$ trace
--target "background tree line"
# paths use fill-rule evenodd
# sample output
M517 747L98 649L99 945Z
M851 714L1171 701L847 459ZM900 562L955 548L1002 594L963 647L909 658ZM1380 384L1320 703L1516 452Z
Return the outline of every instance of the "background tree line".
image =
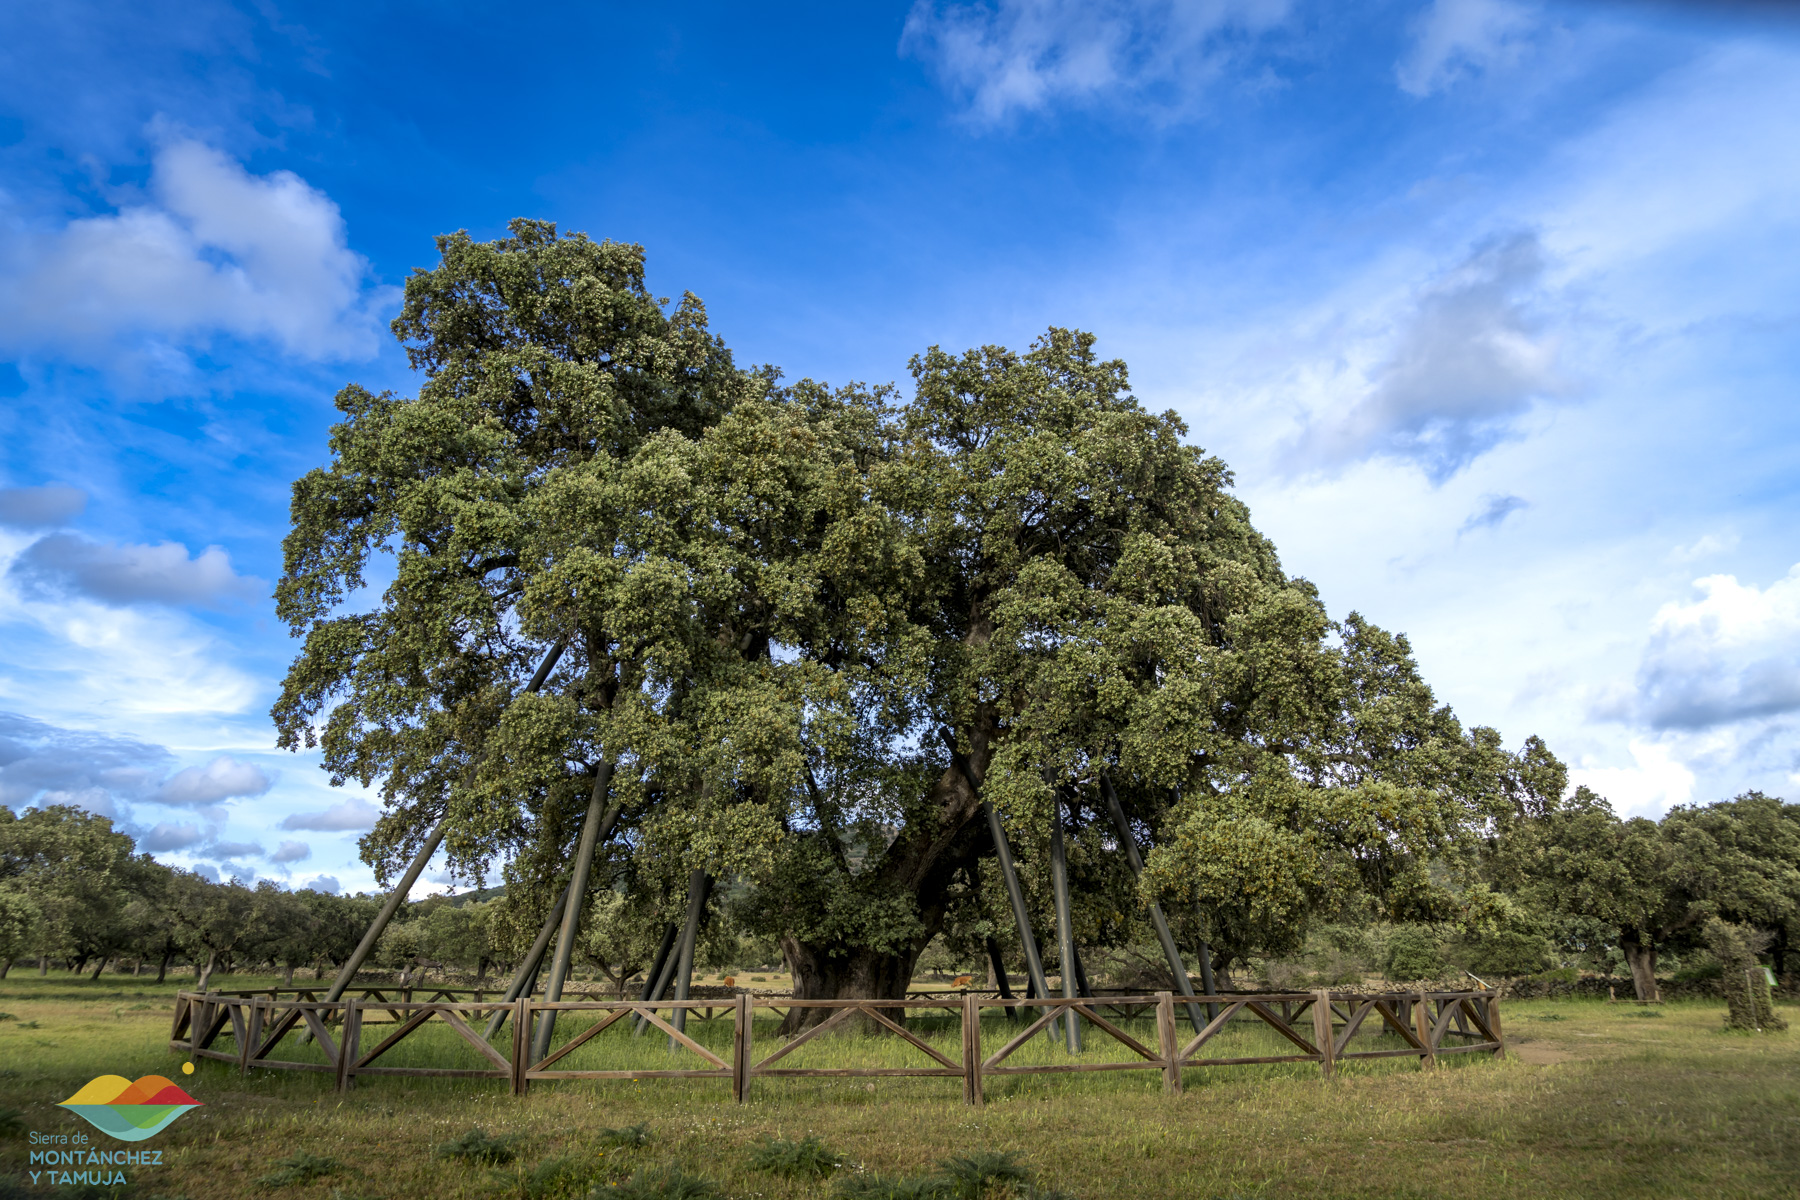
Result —
M1800 807L1754 791L1725 802L1675 807L1661 820L1619 819L1602 799L1580 787L1572 795L1521 811L1486 838L1470 881L1432 920L1388 921L1363 894L1346 893L1337 908L1308 912L1289 925L1243 926L1215 955L1223 986L1240 985L1354 984L1377 972L1399 981L1473 974L1488 981L1549 971L1628 977L1639 1000L1655 995L1658 957L1678 956L1680 980L1702 981L1720 974L1740 946L1794 985L1795 932L1800 931ZM39 970L149 972L162 982L171 966L191 967L199 980L233 971L317 975L343 964L381 899L212 880L140 856L106 818L61 805L15 814L0 808L0 979L20 961ZM410 904L384 935L373 965L403 981L481 984L516 961L534 932L534 915L500 896L431 897ZM1097 985L1168 987L1167 968L1132 893L1107 882L1118 848L1097 838L1070 856L1077 877L1076 942ZM651 963L662 927L620 890L596 898L587 915L579 959L589 975L619 993ZM720 890L696 961L710 970L774 968L781 960L779 943L759 933L751 889L736 883ZM947 928L920 957L919 970L946 977L963 973L991 984L990 938L1016 973L1020 959L1016 936L1005 922L978 921ZM1192 912L1178 915L1177 930L1188 947L1217 929ZM1043 947L1048 967L1063 970L1054 943Z

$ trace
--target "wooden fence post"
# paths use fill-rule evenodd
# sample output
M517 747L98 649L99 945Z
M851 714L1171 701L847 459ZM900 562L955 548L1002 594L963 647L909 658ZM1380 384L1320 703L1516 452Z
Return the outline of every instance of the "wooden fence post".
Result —
M1321 1069L1323 1078L1331 1078L1335 1072L1335 1047L1329 989L1321 989L1314 992L1314 1010L1313 1015L1314 1039L1321 1052Z
M1486 1001L1485 1006L1488 1026L1498 1044L1494 1052L1495 1058L1505 1058L1504 1038L1499 1008L1500 1002L1497 994L1489 997Z
M1173 996L1171 992L1164 991L1156 993L1156 1025L1159 1051L1162 1059L1164 1092L1178 1095L1182 1090L1180 1048L1177 1033Z
M740 993L736 998L735 1006L732 1063L732 1086L734 1103L743 1104L747 1098L752 1062L752 1021L753 1013L751 997L746 993Z
M251 1060L260 1044L263 1024L263 1002L259 999L254 999L249 1002L249 1011L246 1023L247 1029L245 1044L240 1047L240 1074L246 1074Z
M190 1005L190 1061L197 1061L203 1037L203 1026L210 1027L212 1019L212 1007L210 1003L202 1002Z
M1413 1006L1415 1031L1424 1048L1421 1063L1422 1068L1433 1068L1437 1065L1435 1049L1432 1040L1432 1024L1429 1008L1429 1003L1424 992L1420 991Z
M962 1028L964 1103L978 1108L984 1105L982 1070L983 1063L980 1020L980 1002L977 996L965 993L963 997Z
M339 1030L338 1060L336 1075L336 1090L340 1092L348 1091L354 1087L354 1063L359 1054L360 1010L356 999L347 999L342 1002L342 1013Z

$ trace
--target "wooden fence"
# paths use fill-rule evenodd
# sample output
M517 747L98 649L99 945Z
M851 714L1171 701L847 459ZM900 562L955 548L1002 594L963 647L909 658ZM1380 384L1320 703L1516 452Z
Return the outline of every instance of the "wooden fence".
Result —
M981 1105L988 1076L1156 1069L1167 1092L1181 1092L1183 1069L1278 1063L1316 1063L1327 1078L1341 1061L1411 1056L1430 1069L1442 1055L1477 1052L1504 1056L1499 1000L1492 992L1343 993L1326 991L1201 997L1210 1018L1201 1029L1181 1035L1173 994L1009 1000L975 993L897 1000L805 1000L747 995L682 1001L565 1000L552 1003L525 997L511 1003L453 995L462 989L438 989L426 1000L388 998L386 989L372 988L329 1004L306 992L284 1000L277 990L177 994L170 1050L239 1066L333 1072L338 1091L353 1088L359 1076L398 1075L505 1079L514 1094L524 1094L533 1082L575 1079L691 1078L729 1081L733 1100L743 1103L757 1077L936 1077L961 1079L965 1103ZM619 1022L633 1016L656 1027L687 1053L687 1065L668 1069L575 1069L564 1060ZM888 1032L918 1054L912 1066L888 1067L778 1065L795 1051L856 1019ZM1130 1053L1112 1061L1009 1062L1017 1052L1066 1014ZM433 1020L445 1025L487 1065L473 1069L379 1065L384 1055ZM776 1045L758 1044L752 1033L757 1012L785 1015L795 1009L836 1009L827 1019ZM1212 1057L1207 1048L1233 1023L1275 1031L1282 1054ZM533 1061L531 1034L540 1015L550 1012L598 1014L596 1021ZM961 1053L954 1058L893 1018L894 1013L939 1012L961 1025ZM731 1017L731 1045L721 1055L677 1028L677 1009L699 1019ZM982 1011L999 1008L1019 1014L1008 1039L990 1053L983 1045ZM325 1062L305 1062L273 1057L284 1039L303 1030L315 1040ZM493 1045L474 1026L502 1009L510 1019L510 1034ZM1154 1010L1154 1047L1119 1026ZM1398 1048L1356 1049L1382 1033L1398 1036ZM228 1028L236 1050L212 1048Z

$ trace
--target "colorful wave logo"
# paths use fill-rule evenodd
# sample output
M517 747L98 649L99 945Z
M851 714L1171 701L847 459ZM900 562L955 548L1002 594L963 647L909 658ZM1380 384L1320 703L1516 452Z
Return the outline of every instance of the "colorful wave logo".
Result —
M69 1109L103 1132L123 1141L141 1141L154 1136L186 1112L202 1105L171 1080L159 1075L147 1075L133 1082L117 1075L103 1075L92 1080L59 1106Z

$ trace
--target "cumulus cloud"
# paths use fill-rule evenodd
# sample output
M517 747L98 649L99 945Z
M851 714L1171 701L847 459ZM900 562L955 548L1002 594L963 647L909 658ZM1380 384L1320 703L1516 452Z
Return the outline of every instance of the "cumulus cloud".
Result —
M1637 676L1637 713L1656 729L1697 730L1744 720L1800 711L1800 564L1766 589L1741 583L1733 575L1713 575L1694 581L1700 597L1690 603L1667 603L1655 614Z
M59 229L18 237L0 280L0 339L19 346L94 349L123 337L144 336L185 344L201 342L214 333L271 341L292 356L310 360L367 358L378 346L375 310L388 302L393 289L366 289L367 261L349 249L341 213L330 199L287 170L258 176L210 146L187 139L170 141L155 156L148 200L108 214L75 220Z
M265 853L260 843L218 842L207 848L208 855L220 859L231 859L245 857L260 857Z
M112 818L123 815L119 802L138 798L153 790L174 757L165 748L117 736L60 728L20 714L0 712L0 802L16 809L28 805L73 804Z
M340 893L342 889L341 883L336 877L329 875L319 875L305 885L307 889L325 894L336 895Z
M1526 7L1501 0L1435 0L1414 22L1412 46L1396 67L1396 78L1401 89L1418 97L1448 88L1459 78L1513 64L1520 57L1537 25L1536 15Z
M98 543L72 533L57 533L34 542L15 558L7 573L35 598L65 594L83 595L107 604L124 605L143 603L173 605L216 603L227 598L250 599L265 591L260 580L236 575L226 551L214 545L192 559L178 542L147 545Z
M1110 94L1128 94L1172 110L1188 106L1198 88L1215 76L1236 42L1283 24L1289 12L1289 0L1000 0L994 5L937 4L934 0L918 0L907 18L900 49L926 61L949 88L968 104L970 116L981 122L999 122L1016 113L1041 110L1058 101L1084 101Z
M291 815L282 821L280 827L285 830L296 831L335 832L372 829L380 815L379 809L360 797L351 797L340 803L319 811Z
M193 873L215 884L220 883L220 872L216 867L203 862L194 864L192 868Z
M311 847L307 842L284 840L270 857L273 862L283 864L298 862L309 858L311 854Z
M1675 757L1669 746L1634 740L1628 747L1634 763L1628 767L1604 768L1575 767L1570 770L1571 783L1587 786L1610 801L1616 810L1625 815L1659 815L1672 805L1686 803L1691 799L1696 778L1693 772Z
M1459 528L1459 534L1471 532L1478 529L1498 527L1513 513L1529 507L1529 502L1515 495L1497 495L1491 494L1483 497L1482 507L1468 517Z
M165 823L156 824L151 830L137 838L138 850L146 852L164 852L185 849L202 841L206 835L198 825L191 823Z
M1557 339L1534 310L1545 259L1536 236L1526 231L1485 243L1448 274L1423 291L1393 337L1391 352L1372 374L1366 392L1341 415L1316 422L1297 439L1296 460L1315 466L1336 466L1379 454L1416 461L1435 482L1445 480L1509 434L1513 422L1542 398L1566 395L1573 389L1559 363Z
M87 501L87 494L79 488L56 485L0 489L0 526L25 530L53 528L66 524L82 513Z
M179 807L202 807L214 805L229 799L263 795L273 786L274 776L254 765L222 754L204 766L186 768L169 777L147 799L157 804Z

